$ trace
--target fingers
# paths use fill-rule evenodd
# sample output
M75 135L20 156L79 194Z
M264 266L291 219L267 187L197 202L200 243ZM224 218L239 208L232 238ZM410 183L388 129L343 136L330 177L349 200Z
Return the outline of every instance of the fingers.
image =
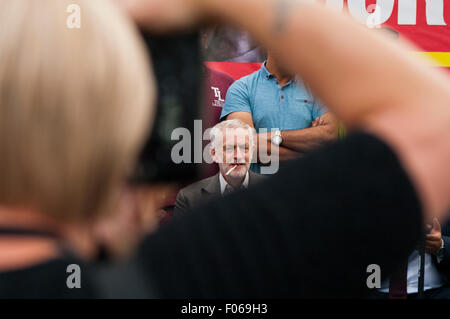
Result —
M432 232L441 233L441 227L439 222L437 218L434 218L433 221L433 225Z
M441 241L441 237L440 234L428 234L425 236L427 243L428 241L433 242L439 242Z
M425 252L431 254L433 254L437 252L441 246L442 238L441 233L440 226L436 218L433 221L433 225L430 233L425 236L426 241L425 244ZM427 229L431 229L431 225L427 225Z
M431 243L426 243L425 248L425 249L429 249L433 251L437 251L441 246L441 243L439 242L435 242Z
M318 117L311 123L311 127L315 127L323 125L325 125L325 121L322 119Z
M318 117L312 122L311 127L316 127L325 125L325 121L322 119Z

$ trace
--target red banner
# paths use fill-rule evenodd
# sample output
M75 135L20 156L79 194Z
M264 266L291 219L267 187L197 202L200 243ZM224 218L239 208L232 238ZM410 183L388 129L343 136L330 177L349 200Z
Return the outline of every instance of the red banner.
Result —
M443 67L450 71L450 0L317 0L346 12L362 24L366 24L370 28L388 28L397 33L401 37L408 39L418 46L418 51L433 58L435 62L433 66ZM227 73L236 79L251 73L258 69L261 61L255 61L250 59L244 63L239 63L227 61L208 61L207 64L210 68ZM215 43L221 44L221 39L215 39ZM234 48L242 44L241 38Z
M428 52L450 52L450 29L448 23L450 23L450 0L365 0L366 12L361 6L364 0L352 0L334 1L327 1L339 6L341 1L345 3L345 9L354 17L362 23L380 23L384 26L388 26L396 31L403 37L407 38L418 46L422 50Z

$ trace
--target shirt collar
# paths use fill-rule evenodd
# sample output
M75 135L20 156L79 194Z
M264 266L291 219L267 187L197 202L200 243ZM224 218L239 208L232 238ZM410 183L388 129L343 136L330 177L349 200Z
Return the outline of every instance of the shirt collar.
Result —
M267 60L265 61L264 62L261 67L261 71L263 74L264 78L269 79L273 78L275 76L269 72L266 67Z
M222 175L223 174L219 172L219 176L220 188L221 194L223 194L227 185L229 185ZM249 172L247 171L246 175L242 184L241 187L248 188L249 180ZM231 188L231 185L230 186Z
M263 73L264 78L268 79L269 80L275 78L275 76L269 72L267 68L266 67L267 60L262 64L261 68L261 72ZM300 77L296 76L292 78L293 79L284 85L287 86L293 83L297 83L302 84L302 81Z

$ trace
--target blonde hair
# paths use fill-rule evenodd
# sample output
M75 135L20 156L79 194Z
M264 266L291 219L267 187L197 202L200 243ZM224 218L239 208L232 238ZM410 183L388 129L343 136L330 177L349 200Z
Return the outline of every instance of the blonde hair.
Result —
M96 217L100 212L105 211L124 180L150 127L154 94L153 85L148 58L134 26L113 4L105 0L0 0L0 206L12 206L29 207L61 220L85 220ZM71 14L67 10L73 3L81 9L81 28L68 28L67 21Z

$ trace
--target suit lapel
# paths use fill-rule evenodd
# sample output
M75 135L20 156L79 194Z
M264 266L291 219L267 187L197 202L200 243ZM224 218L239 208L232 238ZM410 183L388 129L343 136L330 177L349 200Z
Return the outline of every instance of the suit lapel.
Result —
M219 173L211 177L207 182L201 189L201 192L202 196L212 197L215 196L219 196L221 195L220 186L219 176L220 172ZM249 171L249 187L251 187L260 182L260 181L264 179L264 177L251 171Z
M221 173L218 173L210 179L209 183L202 187L202 194L207 195L220 195L220 189L219 174Z
M264 177L249 170L249 187L256 186L254 185L260 182L260 181L264 179Z

